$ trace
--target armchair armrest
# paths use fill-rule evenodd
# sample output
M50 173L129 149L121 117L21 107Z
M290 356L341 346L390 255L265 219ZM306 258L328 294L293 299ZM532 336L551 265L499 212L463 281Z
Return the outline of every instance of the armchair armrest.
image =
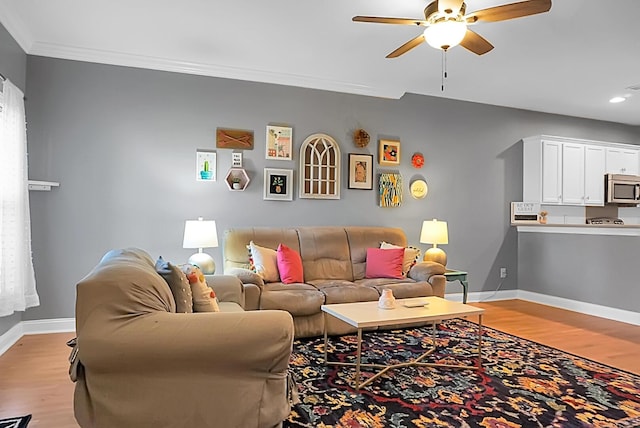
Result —
M205 275L206 282L215 292L219 300L225 302L235 302L244 308L245 299L243 283L236 276L230 275Z
M191 372L229 377L258 377L270 378L285 377L292 348L294 330L292 316L287 311L252 311L231 313L195 313L191 314L160 312L139 315L127 322L114 322L103 324L104 328L83 332L78 335L79 359L88 370L106 373L112 372L159 375L176 371L176 362Z
M443 265L436 262L429 261L417 262L408 273L408 277L417 281L429 281L429 278L434 275L443 275L447 269Z

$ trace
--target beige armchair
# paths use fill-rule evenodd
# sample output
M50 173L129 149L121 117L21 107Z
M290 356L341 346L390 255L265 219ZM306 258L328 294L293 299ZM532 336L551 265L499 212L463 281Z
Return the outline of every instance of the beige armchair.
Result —
M289 414L290 406L287 394L287 372L293 338L293 323L290 315L283 311L244 311L237 303L222 304L220 313L177 314L172 294L164 280L155 272L153 260L141 250L120 250L109 254L77 285L76 320L79 366L74 401L75 416L81 427L104 428L123 427L271 427L279 425ZM230 295L229 276L220 281L226 284L219 294ZM208 278L210 286L215 289L215 278Z

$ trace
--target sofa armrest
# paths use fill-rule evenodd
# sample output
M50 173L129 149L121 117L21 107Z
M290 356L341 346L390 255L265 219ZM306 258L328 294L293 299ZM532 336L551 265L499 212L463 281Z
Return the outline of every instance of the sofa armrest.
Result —
M443 275L446 270L445 266L439 263L430 261L417 262L408 273L408 277L417 281L429 281L429 278L434 275Z
M285 377L292 348L294 330L292 316L287 311L253 311L230 313L196 313L192 314L161 312L138 315L126 322L112 322L90 331L81 331L78 336L79 359L88 371L130 373L136 376L149 375L163 376L167 371L186 370L195 373L219 374L225 376L274 378Z
M261 277L256 273L248 269L240 268L233 268L226 271L225 274L232 275L236 276L242 283L247 284L254 284L262 289L264 285L264 281L262 277Z
M230 275L205 275L207 285L211 287L215 292L218 299L223 302L234 302L244 308L245 300L243 283L236 276Z

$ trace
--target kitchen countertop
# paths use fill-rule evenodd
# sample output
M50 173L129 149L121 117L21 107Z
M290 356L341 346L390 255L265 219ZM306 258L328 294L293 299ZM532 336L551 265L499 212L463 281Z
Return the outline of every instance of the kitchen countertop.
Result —
M636 224L625 224L621 225L615 224L537 224L533 223L529 224L524 224L512 223L511 226L516 226L518 232L539 233L553 233L576 234L603 235L634 236L640 236L640 225Z

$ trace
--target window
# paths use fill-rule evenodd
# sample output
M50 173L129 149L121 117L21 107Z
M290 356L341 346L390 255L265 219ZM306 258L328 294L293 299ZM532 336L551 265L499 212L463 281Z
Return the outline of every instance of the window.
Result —
M22 91L10 82L4 80L0 100L0 141L2 141L2 156L0 156L0 234L1 238L0 243L0 317L10 315L16 311L23 311L27 308L39 305L39 298L36 292L33 266L31 256L31 245L29 207L27 183L27 153L24 102Z
M300 150L300 175L299 198L326 199L340 199L340 151L337 142L331 137L325 134L313 134L306 139L303 143Z

